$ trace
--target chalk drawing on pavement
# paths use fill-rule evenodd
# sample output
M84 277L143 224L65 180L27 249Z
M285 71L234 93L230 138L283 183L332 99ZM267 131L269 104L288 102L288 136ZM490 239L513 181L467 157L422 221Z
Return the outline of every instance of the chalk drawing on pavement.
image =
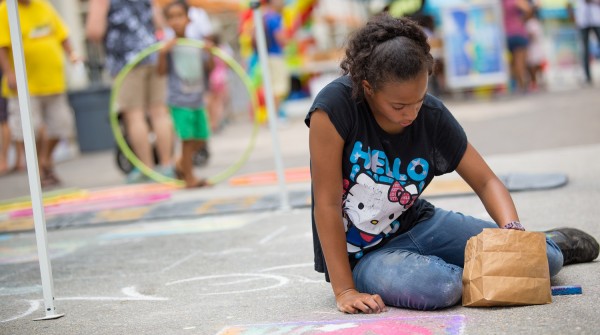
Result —
M0 320L0 323L3 323L19 319L27 316L33 313L37 310L38 310L40 306L40 302L36 300L25 300L25 302L29 305L27 310L24 312L12 317L10 317L6 319Z
M216 335L269 335L284 334L307 335L325 334L330 335L443 335L458 335L463 334L465 317L462 315L450 315L448 316L393 317L389 318L374 318L359 320L347 320L269 324L253 325L231 326L223 329Z
M130 286L120 289L124 296L107 297L97 296L99 297L89 296L85 296L67 297L57 298L54 300L65 301L71 301L75 300L84 301L165 301L170 299L168 298L151 296L142 294L138 292L136 286Z
M209 281L209 285L202 285L201 291L208 291L212 288L220 286L245 284L238 287L244 287L244 289L235 289L220 291L213 291L202 293L198 293L197 295L207 296L208 295L216 295L237 294L254 292L273 289L281 287L285 285L289 282L289 278L278 275L254 273L234 273L230 274L220 275L202 276L174 281L167 283L166 286L169 286L198 281ZM260 280L268 283L264 286L260 286L248 288L248 283L258 281ZM227 279L231 279L231 281L224 281ZM221 279L217 281L214 279Z
M0 287L0 296L10 296L34 293L42 292L42 286L40 285L32 285L34 286L14 287Z
M309 267L311 268L315 265L312 263L302 263L298 264L295 264L279 266L262 269L257 272L265 272L282 270L296 268L305 267ZM317 280L313 279L300 275L292 274L288 274L289 277L297 278L301 283L315 283L319 284L323 283L323 280L321 276L321 278Z
M278 266L267 268L259 270L259 272L267 272L277 270L289 269L293 268L306 267L311 267L315 264L311 263L301 263L297 264L294 264Z
M262 245L267 243L276 237L284 232L287 228L288 227L283 226L281 227L270 234L266 236L259 241L259 245L260 243Z
M154 222L132 226L122 226L106 234L103 234L100 238L104 240L121 239L162 236L181 234L200 233L220 231L236 229L245 225L250 221L246 218L238 217L205 217L194 220L171 220L160 222Z
M54 301L116 301L120 302L127 301L164 301L169 300L169 298L146 295L140 293L135 286L129 286L121 289L121 293L125 296L86 296L64 297L56 297ZM12 317L6 319L0 320L0 323L8 322L25 317L33 313L39 309L41 300L26 300L29 304L29 308L24 312Z
M216 252L206 252L202 250L198 250L190 254L189 255L178 260L166 267L161 270L163 273L172 269L199 255L212 256L223 256L231 254L235 254L240 253L245 254L249 253L254 250L250 248L235 248L233 249L229 249Z
M5 246L0 246L0 264L17 264L29 262L38 262L38 255L37 246L34 242L28 245L21 245L14 243L16 244L9 244ZM48 252L51 259L54 259L65 256L74 252L74 251L87 244L90 241L78 240L73 240L69 241L63 241L50 243Z

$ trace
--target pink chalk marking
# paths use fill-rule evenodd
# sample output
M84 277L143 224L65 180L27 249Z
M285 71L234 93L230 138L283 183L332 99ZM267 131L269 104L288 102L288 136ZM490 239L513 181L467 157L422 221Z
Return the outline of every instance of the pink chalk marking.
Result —
M251 185L274 184L277 182L277 176L275 171L267 171L261 172L237 176L230 179L229 184L235 186L247 186ZM286 182L303 182L310 181L310 171L309 167L301 167L299 168L289 168L285 170L284 174Z
M437 334L454 335L462 334L462 330L464 325L464 316L460 315L450 315L448 316L424 317L407 317L376 319L353 320L353 319L330 321L271 324L236 326L227 327L219 332L218 335L256 335L279 334L314 335L320 334L327 335L433 335Z
M101 200L99 199L110 200L112 199L117 200L123 198L127 198L139 196L146 196L150 193L165 193L174 190L174 187L166 185L156 184L150 184L146 185L142 184L143 185L134 185L93 190L85 197L82 199L90 199ZM75 199L65 202L74 202L81 201L81 199Z
M113 209L127 207L148 205L160 201L170 198L172 191L178 188L173 186L160 184L139 184L105 188L98 189L75 197L65 199L61 201L54 201L44 207L46 215L73 213L77 213L89 211L97 211L107 209ZM11 211L8 214L10 218L23 218L32 216L32 210L30 206Z
M115 187L100 188L91 190L92 193L99 194L145 194L149 192L172 191L178 189L177 187L169 185L153 183L154 184L147 184L127 185Z
M318 326L313 329L319 332L314 334L318 334L321 333L329 335L364 335L368 334L387 335L432 335L433 333L425 327L412 325L389 320L385 320L382 322L372 322L361 324L349 322L348 326L354 323L355 327L350 328L342 327L342 325L325 325Z
M92 197L74 202L70 202L47 206L44 209L46 215L50 215L79 213L93 211L99 211L109 209L115 209L127 207L143 206L170 199L172 193L170 192L146 195L139 197L132 197L126 194L120 197ZM32 208L22 210L14 211L9 214L9 218L22 218L32 216Z

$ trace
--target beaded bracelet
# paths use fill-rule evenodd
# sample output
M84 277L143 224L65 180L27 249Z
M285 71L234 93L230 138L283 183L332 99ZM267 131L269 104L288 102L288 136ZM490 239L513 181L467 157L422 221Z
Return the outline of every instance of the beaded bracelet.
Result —
M519 221L512 221L501 227L504 229L513 229L518 230L525 231L525 229Z

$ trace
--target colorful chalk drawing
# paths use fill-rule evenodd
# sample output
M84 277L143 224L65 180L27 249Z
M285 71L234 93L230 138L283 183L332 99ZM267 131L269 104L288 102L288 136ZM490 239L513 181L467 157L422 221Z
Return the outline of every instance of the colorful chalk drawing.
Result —
M440 334L459 335L463 333L465 317L461 315L450 315L407 317L406 314L390 317L392 313L405 313L404 311L393 309L382 318L351 320L353 319L327 321L231 326L220 331L217 335L266 335L285 334L308 335L319 334L342 335L436 335ZM314 283L322 283L322 280L315 280L299 275L286 272L300 268L311 267L313 263L300 263L264 268L252 273L234 273L194 277L165 283L166 287L176 286L203 283L196 296L205 296L234 294L236 295L282 288L287 285L310 285ZM103 296L99 295L57 297L56 301L87 301L91 302L104 301L122 302L127 301L145 301L159 304L171 299L167 296L146 295L138 292L136 286L132 285L121 289L122 295ZM12 305L17 308L9 315L1 315L0 324L28 317L42 308L41 300L15 299ZM39 286L0 289L0 295L10 298L40 290ZM204 251L196 251L164 268L163 273L191 258L210 252ZM248 251L247 248L220 250L218 254L234 254ZM126 238L131 236L118 234L119 238ZM177 228L173 233L180 233Z
M241 228L254 218L261 218L257 215L247 215L244 217L240 216L220 217L204 217L193 220L170 220L159 222L154 222L133 226L121 226L114 229L107 233L91 239L65 240L49 243L49 250L50 258L54 259L71 254L80 248L90 244L119 240L143 238L180 234L199 233L221 231ZM38 260L37 247L35 243L25 244L16 241L12 241L11 235L6 235L7 237L0 240L0 265L33 262Z
M180 290L181 285L198 285L197 296L214 296L251 294L255 292L269 293L279 291L290 285L319 285L323 283L321 276L304 276L306 268L312 267L312 262L285 264L264 268L244 273L235 273L213 274L201 273L197 276L166 282L158 295L148 295L139 292L134 284L120 289L121 294L107 294L90 292L80 296L55 297L57 301L83 301L92 304L99 301L119 303L124 302L142 302L155 304L159 309L166 301L174 299L169 293ZM464 316L433 316L407 317L405 311L392 309L390 312L367 319L360 319L368 316L356 316L352 319L328 321L232 326L223 329L219 335L260 335L289 334L307 335L318 334L378 335L398 334L414 335L429 334L462 334L464 326ZM252 222L259 222L270 214L261 213L221 217L202 218L198 220L171 220L131 226L122 226L109 229L106 233L90 239L62 242L60 252L53 251L51 242L51 251L56 257L75 252L82 246L96 243L109 246L137 239L149 239L154 237L177 234L210 232L220 230L239 229ZM42 299L28 299L23 296L42 290L39 286L0 288L0 294L3 300L10 299L10 310L0 311L0 324L28 317L43 310ZM215 255L243 254L259 250L261 245L269 244L272 239L286 233L286 229L279 229L256 240L255 244L242 248L219 250L195 250L189 254L174 260L159 271L164 274L194 258ZM13 235L0 243L0 256L5 256L4 261L8 263L32 260L35 254L35 246L23 249L23 243ZM332 306L331 314L337 315ZM404 314L394 316L394 312Z
M136 286L130 286L120 289L124 296L87 296L65 297L54 298L57 301L67 301L71 300L86 301L116 301L120 302L127 301L165 301L170 299L167 298L144 295L138 292ZM41 300L25 300L29 305L28 309L24 312L6 319L0 319L0 323L3 323L19 319L27 316L37 311L41 304Z
M310 322L287 323L252 325L233 326L227 327L220 331L217 335L278 335L283 334L306 335L326 334L329 335L443 335L458 335L463 334L465 317L464 315L448 315L446 316L396 317L386 318L377 318L357 320L345 320Z
M209 281L202 284L200 290L210 291L211 292L202 293L198 292L198 296L216 295L235 294L254 292L278 288L288 284L289 280L287 277L276 275L252 273L233 273L235 274L220 275L202 276L175 281L167 283L166 286L176 285L189 282L204 281ZM212 286L222 286L242 284L241 287L247 287L249 282L257 280L266 280L270 282L274 282L262 287L250 288L219 292L218 292L208 288ZM234 279L230 282L225 282L224 279Z
M243 218L239 217L204 217L194 220L171 220L158 223L154 222L140 224L133 226L123 226L99 237L102 240L122 239L174 235L181 234L200 233L220 231L236 229L240 228L248 223L248 218Z
M29 245L0 246L0 265L7 264L15 264L31 262L37 262L38 260L37 246L34 243ZM49 253L51 260L65 256L86 245L89 241L78 240L76 241L66 241L54 242L49 245Z

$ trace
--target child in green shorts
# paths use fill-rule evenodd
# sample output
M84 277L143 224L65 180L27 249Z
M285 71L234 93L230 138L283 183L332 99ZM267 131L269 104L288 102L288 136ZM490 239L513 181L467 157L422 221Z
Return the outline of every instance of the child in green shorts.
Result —
M204 106L203 95L206 88L206 75L213 68L213 61L210 53L195 47L176 45L176 38L185 38L185 30L190 21L188 17L188 7L184 0L177 0L168 4L163 8L167 23L174 31L176 37L165 43L159 52L158 73L168 75L168 101L176 132L182 141L182 152L175 165L175 170L178 177L184 180L187 188L191 188L208 186L207 180L202 178L195 178L193 171L193 157L196 152L205 146L210 134L210 123ZM213 45L206 40L204 49L208 49Z

